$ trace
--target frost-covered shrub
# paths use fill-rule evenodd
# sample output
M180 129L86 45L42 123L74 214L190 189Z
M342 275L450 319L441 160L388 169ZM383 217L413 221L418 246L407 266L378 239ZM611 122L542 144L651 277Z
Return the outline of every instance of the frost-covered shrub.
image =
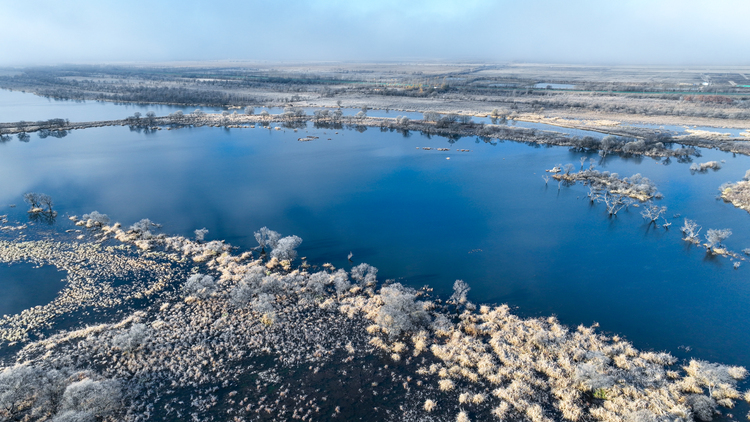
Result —
M305 284L305 292L312 295L316 296L321 295L325 292L325 286L331 283L331 275L326 272L321 271L313 274L308 277Z
M119 383L114 380L95 381L91 379L87 378L80 381L68 385L63 394L60 406L62 412L70 411L79 412L86 412L98 417L106 416L117 410L120 406L121 394Z
M356 266L352 268L351 273L351 278L358 282L358 284L366 286L375 284L377 280L376 278L378 270L374 267L368 264L363 263Z
M116 347L126 352L131 352L137 349L147 337L147 329L145 324L139 324L133 324L129 330L122 334L115 336L112 343Z
M207 275L197 274L192 274L183 287L183 290L187 296L194 296L202 299L206 298L212 294L218 289L213 277Z
M275 298L273 295L265 293L260 293L256 299L252 301L251 305L253 310L261 314L269 314L273 313L274 309Z
M201 228L203 229L198 229L194 231L196 239L196 241L201 242L203 242L205 238L205 236L209 231L205 228Z
M437 315L431 324L431 329L438 335L442 335L447 336L453 330L454 324L442 313Z
M646 146L645 141L641 140L636 140L638 141L627 142L622 148L623 151L627 153L640 153L646 151Z
M245 306L253 297L256 291L255 289L251 287L248 283L244 281L240 281L230 292L230 299L233 305L239 307Z
M716 412L717 404L712 398L699 394L692 394L687 397L687 403L690 407L695 418L701 421L713 421L713 416Z
M97 417L93 413L84 411L66 411L59 414L52 419L52 422L93 422L97 421Z
M690 169L691 172L707 172L709 169L718 170L722 167L720 163L716 161L708 161L710 162L700 163L701 164L695 163L691 164Z
M744 379L748 373L744 367L725 365L692 359L687 367L683 367L689 376L698 386L707 388L711 398L719 400L724 399L734 399L739 397L740 395L736 388L738 380Z
M630 413L626 418L626 422L657 422L656 416L651 411L644 409L634 412Z
M614 383L613 377L604 374L599 371L596 365L589 363L580 363L575 369L575 380L581 384L586 391L594 391L611 387Z
M271 254L271 258L276 258L281 261L286 260L291 261L295 259L297 255L296 248L302 243L302 239L297 236L289 236L279 239L275 246L273 248Z
M153 236L151 231L161 226L157 224L148 219L143 219L133 224L130 228L130 231L134 233L138 234L141 239L149 239Z
M333 282L336 292L340 295L344 293L350 289L351 285L347 272L341 269L340 269L333 274Z
M82 215L82 219L84 220L86 227L101 227L109 223L111 219L105 214L100 213L97 211L92 211L91 213Z
M403 332L407 332L416 331L430 321L429 315L424 308L424 303L420 301L416 301L416 291L403 286L399 283L395 283L390 285L382 287L379 293L379 298L382 302L382 306L378 309L374 318L375 324L379 326L382 331L392 338L399 336Z

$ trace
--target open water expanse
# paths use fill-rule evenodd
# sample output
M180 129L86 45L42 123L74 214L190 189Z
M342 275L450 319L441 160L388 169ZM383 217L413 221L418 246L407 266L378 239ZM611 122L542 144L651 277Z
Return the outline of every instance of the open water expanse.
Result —
M165 233L191 235L196 228L209 228L207 239L222 239L245 250L256 246L252 233L263 226L304 239L299 251L312 264L348 268L347 254L352 251L354 264L366 262L379 268L379 280L392 278L414 287L428 284L446 298L455 279L463 279L471 285L470 299L478 303L508 303L521 315L556 315L568 325L600 323L603 331L624 335L639 348L667 351L681 358L694 357L730 364L750 365L750 262L735 270L730 259L706 256L705 251L681 240L679 213L707 228L731 228L734 233L725 243L734 252L750 246L749 214L715 198L722 182L740 180L750 165L750 158L705 149L695 161L726 160L721 171L691 174L688 163L665 163L648 158L608 157L596 167L626 176L639 173L653 180L665 197L657 202L668 207L671 229L649 227L634 207L610 219L602 204L590 205L585 185L559 188L553 180L545 187L544 170L560 163L578 163L582 153L510 142L488 144L472 137L450 142L445 138L395 132L313 129L298 130L187 128L144 134L120 126L80 130L60 139L32 136L28 144L15 139L0 145L0 213L21 221L27 219L21 194L32 191L48 193L55 199L60 229L73 228L67 218L96 210L127 226L144 217L162 224ZM27 94L0 92L1 121L36 120L58 117L79 121L124 117L136 111L153 110L161 115L181 108L50 101ZM20 265L0 267L0 315L50 301L65 274L48 268ZM297 142L299 136L319 136L312 142ZM451 148L450 152L435 151L437 147Z

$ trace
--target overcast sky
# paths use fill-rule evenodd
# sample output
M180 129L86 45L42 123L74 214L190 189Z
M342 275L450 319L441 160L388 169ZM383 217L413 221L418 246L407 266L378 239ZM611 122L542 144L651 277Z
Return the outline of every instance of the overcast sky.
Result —
M463 60L611 64L723 65L750 64L750 0L514 0L212 0L34 0L0 0L0 66L69 63L206 60L328 61L349 60Z

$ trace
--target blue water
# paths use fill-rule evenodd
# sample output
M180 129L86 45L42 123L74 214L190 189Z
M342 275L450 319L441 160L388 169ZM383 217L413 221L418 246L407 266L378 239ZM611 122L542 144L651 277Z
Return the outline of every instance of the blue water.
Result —
M570 84L550 83L542 82L541 83L537 83L532 87L539 89L574 89L576 85Z
M208 113L220 113L223 109L217 108L174 106L169 105L117 103L97 101L80 101L51 99L17 91L12 91L0 89L0 122L37 121L58 118L67 119L72 122L80 122L124 119L139 111L143 116L149 111L154 111L157 116L164 116L179 110L185 113L190 113L198 108Z
M582 154L557 147L534 147L508 141L494 145L463 137L452 145L444 138L369 129L362 133L349 130L292 130L194 128L139 134L120 126L73 131L63 139L33 137L28 144L13 140L0 147L0 215L24 219L24 207L10 208L5 204L21 204L24 191L41 191L56 199L59 229L71 228L66 216L98 210L127 225L146 217L163 224L165 232L188 235L201 226L209 229L208 239L223 239L244 249L255 246L252 232L263 226L305 239L298 251L312 264L330 263L348 269L347 254L352 251L354 263L368 262L380 269L379 279L393 278L414 286L432 285L438 294L447 296L454 280L463 279L471 285L470 299L482 303L509 303L522 315L555 315L569 325L600 323L603 330L623 335L640 348L670 351L679 357L693 357L750 366L750 303L749 262L735 271L728 259L708 257L705 252L680 240L681 218L667 231L647 226L635 208L608 219L603 205L589 205L584 185L560 189L543 181L544 170L558 163L576 163ZM750 158L705 149L699 161L726 160L721 171L691 175L688 163L663 164L652 159L609 157L598 168L628 175L639 172L655 181L670 215L679 213L708 228L731 228L735 234L725 242L735 252L750 246L749 214L715 199L720 183L739 180L750 166ZM297 142L305 133L321 137L313 142ZM33 283L36 269L30 269L26 283ZM435 147L450 147L450 152L436 152ZM678 346L691 346L689 354ZM0 314L14 311L3 307Z
M57 293L64 285L65 274L52 266L37 267L30 263L17 263L12 265L0 264L0 315L19 313L25 309L46 304L54 299Z

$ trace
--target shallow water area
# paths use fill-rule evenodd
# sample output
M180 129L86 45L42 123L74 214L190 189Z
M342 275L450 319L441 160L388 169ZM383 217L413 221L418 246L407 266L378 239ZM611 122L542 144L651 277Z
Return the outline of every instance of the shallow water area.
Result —
M0 262L0 315L14 314L35 306L44 305L54 299L57 294L65 285L65 273L52 266L47 265L39 267L33 264L25 263L8 265Z
M666 350L687 357L678 346L691 346L693 356L735 364L747 364L745 351L750 345L748 337L736 334L750 330L750 293L745 274L750 264L735 271L728 259L710 256L680 240L681 218L673 218L670 231L646 225L635 207L609 219L602 205L589 205L586 186L558 188L554 181L546 186L541 176L556 163L577 162L582 155L560 147L546 148L510 142L491 144L472 138L451 139L370 129L363 131L317 129L293 130L192 128L141 134L117 127L76 130L64 139L33 139L28 143L13 141L0 146L0 176L15 182L0 187L0 204L21 203L21 195L29 190L52 194L62 218L98 210L127 225L145 217L164 225L163 232L190 236L195 228L208 227L210 239L223 239L245 250L256 246L252 232L265 225L286 235L295 234L305 239L298 252L314 265L331 262L337 267L348 268L347 253L353 252L353 263L367 262L380 268L379 279L394 278L416 287L429 284L446 297L455 278L469 281L475 302L510 303L523 315L557 315L567 324L600 322L604 330L626 335L639 347ZM748 158L707 150L699 161L726 160L721 171L691 174L688 163L665 163L649 158L609 156L597 168L627 175L639 172L655 181L665 198L658 202L669 207L669 218L678 213L708 228L733 228L734 234L725 244L736 252L750 245L747 213L715 199L721 182L739 180L750 165ZM313 142L297 142L304 135L320 136ZM435 151L436 147L449 147L451 152Z

